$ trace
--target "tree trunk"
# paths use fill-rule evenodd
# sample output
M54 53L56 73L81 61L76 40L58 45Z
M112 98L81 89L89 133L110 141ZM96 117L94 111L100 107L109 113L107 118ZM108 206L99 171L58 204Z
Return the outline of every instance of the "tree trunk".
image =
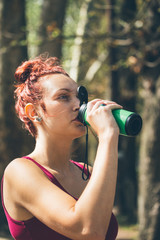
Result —
M119 147L119 162L118 183L117 192L118 194L117 199L118 197L119 209L121 214L126 217L127 223L135 223L137 219L137 176L136 172L137 164L137 155L138 151L136 143L137 137L128 137L120 136ZM136 94L137 78L135 74L128 69L120 71L119 78L120 81L119 86L120 91L119 100L120 104L122 105L124 109L135 112L136 110Z
M159 240L160 218L160 175L159 171L160 167L160 158L159 160L160 152L160 71L159 73L160 65L160 48L159 44L154 44L159 41L160 36L159 29L160 14L158 10L160 6L158 1L151 1L147 9L146 14L146 18L144 24L144 44L146 52L143 70L142 92L143 106L143 130L141 138L140 152L139 175L139 224L140 228L139 239L142 240Z
M136 89L136 75L128 68L124 68L118 65L118 59L120 54L121 58L121 61L126 61L125 46L123 46L123 49L118 46L118 41L114 44L119 27L116 20L117 18L115 11L117 5L116 1L110 1L110 7L108 12L109 24L108 28L111 36L109 48L109 62L111 71L110 75L111 87L111 99L122 105L126 110L135 111ZM119 165L117 186L116 199L116 205L118 209L119 214L126 218L127 223L131 223L136 221L137 197L137 188L136 165L136 139L120 136L119 143ZM134 15L132 7L135 1L133 0L131 5L131 1L125 1L122 7L122 13L125 8L125 12L129 15L123 15L119 17L121 18L125 17L124 21L127 21L128 25L131 19Z
M67 0L43 0L42 6L41 19L41 24L39 30L39 38L41 43L40 44L38 49L38 53L40 54L46 52L48 52L50 56L55 56L59 58L61 58L62 52L62 32L64 21L65 12L67 4Z
M14 85L14 73L19 64L27 58L27 48L24 44L26 43L25 26L25 1L19 0L9 1L1 0L2 4L1 15L1 52L0 56L1 60L0 63L0 85L1 93L0 91L1 105L0 111L1 127L0 131L1 133L1 138L2 144L0 144L1 149L1 153L0 157L2 158L2 162L10 160L20 154L25 148L27 153L28 146L23 146L26 142L29 146L30 138L28 142L28 134L23 134L20 121L17 120L14 109L14 101L13 97Z
M147 239L148 240L159 240L160 212L160 205L159 201L160 197L160 173L159 175L160 163L159 157L160 155L160 146L159 148L160 140L160 113L159 109L160 103L160 98L158 94L154 94L150 89L146 89L146 99L144 100L143 123L143 132L141 138L140 162L139 171L139 213L140 239L143 240ZM160 91L160 85L156 90L156 92ZM160 84L160 77L157 83Z

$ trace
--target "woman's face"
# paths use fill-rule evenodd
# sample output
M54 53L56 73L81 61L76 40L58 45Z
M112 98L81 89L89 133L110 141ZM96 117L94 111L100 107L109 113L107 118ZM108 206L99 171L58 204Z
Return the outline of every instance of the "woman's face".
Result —
M44 76L40 80L41 85L43 93L43 102L46 110L41 113L43 120L43 124L47 131L51 134L57 134L57 136L66 136L70 137L74 139L81 136L85 134L85 127L77 118L80 105L80 102L77 96L77 84L70 78L62 74L52 74Z

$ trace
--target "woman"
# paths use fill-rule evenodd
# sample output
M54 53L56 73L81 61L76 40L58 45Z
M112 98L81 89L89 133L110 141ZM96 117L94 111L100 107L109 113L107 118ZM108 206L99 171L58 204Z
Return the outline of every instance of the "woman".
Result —
M49 240L78 239L97 240L106 239L111 240L116 238L118 226L112 211L115 193L117 170L117 147L118 143L119 129L111 113L111 109L121 108L121 106L113 102L104 100L96 99L88 103L87 110L87 120L95 131L99 139L99 143L96 157L90 178L89 180L85 181L81 178L83 165L70 161L70 153L73 139L83 136L85 133L85 127L77 118L80 105L80 102L77 96L77 85L68 75L59 64L57 58L51 58L45 59L38 57L36 59L24 62L16 71L15 76L17 83L15 92L16 100L16 112L29 131L36 139L36 143L34 151L27 156L18 158L12 161L5 170L2 182L2 202L8 222L11 234L17 240ZM105 107L100 107L101 104L105 104Z

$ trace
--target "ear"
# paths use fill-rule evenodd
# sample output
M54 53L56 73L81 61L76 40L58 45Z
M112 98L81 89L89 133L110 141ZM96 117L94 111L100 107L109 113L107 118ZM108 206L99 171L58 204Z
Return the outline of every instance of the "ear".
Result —
M27 105L26 103L25 109L25 113L28 118L32 121L35 122L38 116L36 112L33 104L32 103L28 103Z

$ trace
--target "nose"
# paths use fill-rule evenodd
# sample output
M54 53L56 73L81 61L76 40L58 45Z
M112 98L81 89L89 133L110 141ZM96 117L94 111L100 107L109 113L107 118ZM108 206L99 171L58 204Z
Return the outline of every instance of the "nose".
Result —
M73 100L73 111L79 111L80 107L80 102L79 98L75 97Z

